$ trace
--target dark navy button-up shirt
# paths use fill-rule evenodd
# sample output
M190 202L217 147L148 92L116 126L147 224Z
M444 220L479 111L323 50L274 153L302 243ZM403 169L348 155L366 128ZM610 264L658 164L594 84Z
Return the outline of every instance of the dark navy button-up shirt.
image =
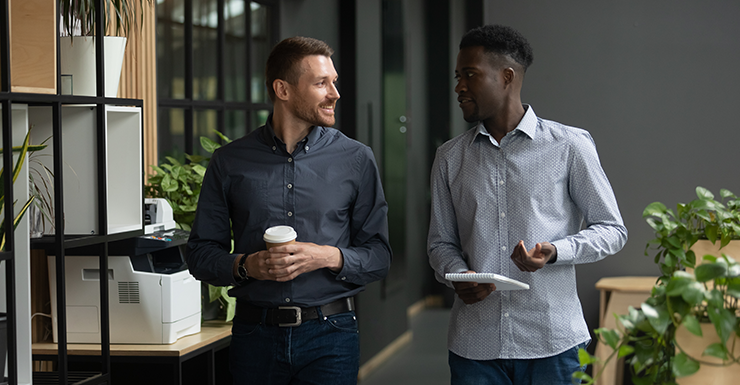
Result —
M284 306L316 306L358 293L366 284L386 277L391 261L391 251L388 239L387 207L373 153L369 147L347 137L336 129L317 126L299 143L294 153L289 154L284 143L275 136L270 117L267 124L253 132L218 149L211 159L203 182L195 219L188 244L187 262L191 273L198 279L216 286L236 285L229 293L238 300L265 307ZM308 242L339 247L344 260L342 271L335 273L326 268L303 274L288 282L264 281L250 279L238 284L233 275L234 258L241 254L249 254L266 249L262 237L265 229L276 225L290 225L297 231L297 242ZM233 229L233 252L231 234Z

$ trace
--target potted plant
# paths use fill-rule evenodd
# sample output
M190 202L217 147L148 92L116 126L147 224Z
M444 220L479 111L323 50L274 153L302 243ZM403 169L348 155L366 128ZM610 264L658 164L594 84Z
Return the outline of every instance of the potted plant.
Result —
M60 50L61 76L72 76L72 94L78 95L96 96L95 62L95 47L93 39L97 25L94 13L100 4L104 4L103 21L103 30L107 33L114 33L116 36L105 36L104 42L105 68L105 97L116 97L126 44L126 37L138 27L143 24L143 11L145 5L151 5L151 0L58 0L58 8L61 16L62 32L64 36L60 36Z
M615 351L605 360L624 358L630 369L633 384L675 384L678 378L693 375L703 367L740 367L740 334L740 315L738 309L740 294L740 266L732 256L725 253L725 247L733 240L740 238L740 201L735 194L725 189L720 190L721 201L717 201L712 193L703 187L696 187L697 198L685 204L679 203L675 212L659 202L652 203L643 211L643 216L654 231L655 238L646 245L645 255L655 249L654 261L659 267L661 274L653 288L650 297L637 309L630 307L627 315L616 316L621 326L617 330L602 328L595 330L597 338ZM719 246L720 253L697 255L693 248L701 238ZM575 372L573 377L591 385L601 372L590 376L583 372ZM579 353L582 365L597 363L598 359L582 349ZM697 342L689 343L686 336L703 337L698 352L692 348Z

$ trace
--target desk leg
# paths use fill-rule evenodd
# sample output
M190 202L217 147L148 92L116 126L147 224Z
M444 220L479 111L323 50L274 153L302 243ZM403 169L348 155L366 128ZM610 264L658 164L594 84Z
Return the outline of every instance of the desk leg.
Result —
M206 365L207 372L208 384L206 385L215 385L215 351L214 349L210 349L207 354L208 354L207 367Z
M173 366L173 383L177 385L182 385L182 361L181 359L174 365Z

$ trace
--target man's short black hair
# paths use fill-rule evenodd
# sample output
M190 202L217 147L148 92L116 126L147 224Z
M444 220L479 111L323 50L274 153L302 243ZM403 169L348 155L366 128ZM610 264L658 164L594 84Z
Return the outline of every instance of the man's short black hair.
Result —
M463 35L459 48L461 49L469 47L482 46L485 52L508 56L524 68L525 73L533 61L533 54L532 49L525 37L517 31L510 27L499 25L486 25L471 30Z

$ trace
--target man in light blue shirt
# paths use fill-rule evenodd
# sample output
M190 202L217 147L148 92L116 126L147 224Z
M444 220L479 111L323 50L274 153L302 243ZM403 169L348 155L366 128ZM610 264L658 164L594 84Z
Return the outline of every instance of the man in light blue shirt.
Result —
M462 38L455 73L458 82L455 88L465 120L478 125L444 144L437 151L431 175L432 209L428 245L430 263L439 281L455 288L456 296L452 311L448 338L449 358L453 385L478 383L513 384L571 384L571 373L579 369L577 350L591 342L577 293L574 264L595 262L619 251L628 238L612 188L601 166L593 139L587 131L537 117L532 106L522 104L520 96L525 71L532 61L532 51L526 39L513 29L501 26L485 26L470 31ZM470 282L450 282L444 279L445 273L497 273L529 284L530 290L496 291L495 285Z

